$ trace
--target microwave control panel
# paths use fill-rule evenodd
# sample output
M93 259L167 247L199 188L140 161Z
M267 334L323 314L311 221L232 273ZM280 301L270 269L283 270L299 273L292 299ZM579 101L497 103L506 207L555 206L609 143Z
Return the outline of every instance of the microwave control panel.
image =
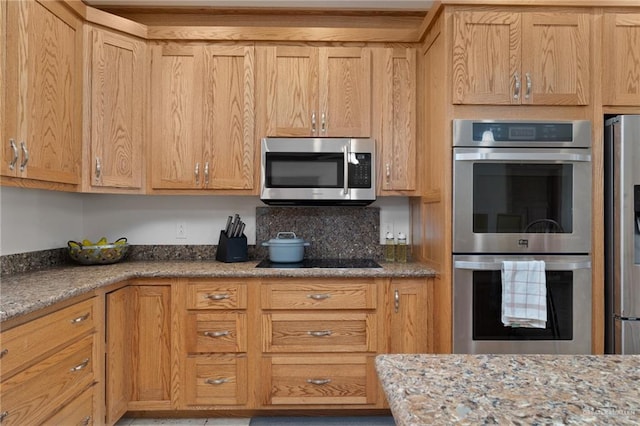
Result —
M349 188L371 188L371 170L372 166L371 161L371 153L354 153L356 162L350 162L348 166L348 184Z

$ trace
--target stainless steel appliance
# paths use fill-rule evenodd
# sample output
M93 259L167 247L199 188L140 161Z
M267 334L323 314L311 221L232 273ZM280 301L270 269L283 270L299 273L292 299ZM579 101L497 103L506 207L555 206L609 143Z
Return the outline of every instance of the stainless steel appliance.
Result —
M640 354L640 115L624 115L608 119L605 123L605 294L605 349L606 353L631 354Z
M591 298L592 293L590 256L508 255L457 255L453 257L454 263L454 325L454 353L527 353L584 354L591 353ZM545 329L505 327L501 321L501 268L503 260L545 260L547 292L547 325Z
M591 353L591 208L592 202L591 123L586 121L453 120L453 212L453 325L454 353ZM544 329L504 326L501 319L502 297L501 262L506 261L545 260L547 322Z
M376 160L374 139L342 138L263 138L261 145L261 201L271 205L367 205L376 200L375 171Z
M459 253L588 253L591 246L591 125L588 121L554 122L529 121L525 122L478 120L454 120L454 162L453 167L454 183L453 251Z

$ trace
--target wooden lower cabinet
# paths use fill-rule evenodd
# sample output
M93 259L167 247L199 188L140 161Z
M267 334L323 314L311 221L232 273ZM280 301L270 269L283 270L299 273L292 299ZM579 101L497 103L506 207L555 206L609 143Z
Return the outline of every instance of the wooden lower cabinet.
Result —
M89 388L52 417L44 422L43 425L60 426L58 425L73 426L78 426L99 425L103 423L94 417L93 404L95 387L93 386Z
M191 406L242 405L247 404L247 377L248 371L246 355L225 354L221 355L189 356L186 360L186 379L184 388L186 395L186 405Z

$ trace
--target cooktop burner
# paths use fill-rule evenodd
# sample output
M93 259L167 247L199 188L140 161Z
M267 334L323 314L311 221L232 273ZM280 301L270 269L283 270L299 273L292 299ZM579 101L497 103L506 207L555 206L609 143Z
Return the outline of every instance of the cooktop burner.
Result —
M268 259L264 259L255 267L260 268L382 268L377 262L371 259L304 259L300 262L296 263L286 263L272 262Z

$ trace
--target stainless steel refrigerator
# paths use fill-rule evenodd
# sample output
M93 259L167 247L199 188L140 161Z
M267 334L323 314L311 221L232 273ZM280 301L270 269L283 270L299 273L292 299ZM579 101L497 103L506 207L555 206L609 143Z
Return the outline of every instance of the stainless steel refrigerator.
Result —
M620 115L605 120L605 286L605 349L606 353L629 354L640 354L640 115Z

